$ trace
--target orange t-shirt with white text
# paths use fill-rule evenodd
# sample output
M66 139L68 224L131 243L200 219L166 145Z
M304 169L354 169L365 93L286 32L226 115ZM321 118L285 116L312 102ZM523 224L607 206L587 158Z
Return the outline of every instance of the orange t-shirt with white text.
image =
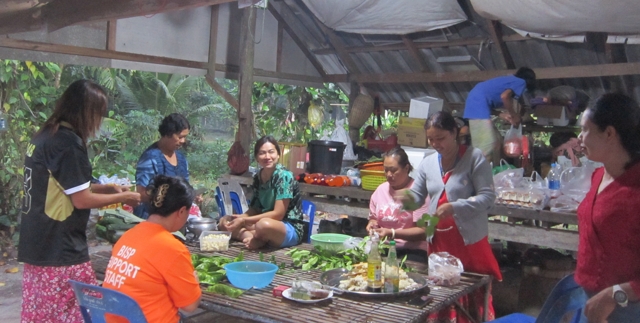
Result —
M133 298L140 306L149 323L163 322L172 323L179 322L178 309L193 303L201 296L201 291L188 249L169 232L158 224L147 222L142 222L126 232L113 247L112 255L106 270L103 287L119 291ZM128 322L109 315L106 321L110 323L123 322Z

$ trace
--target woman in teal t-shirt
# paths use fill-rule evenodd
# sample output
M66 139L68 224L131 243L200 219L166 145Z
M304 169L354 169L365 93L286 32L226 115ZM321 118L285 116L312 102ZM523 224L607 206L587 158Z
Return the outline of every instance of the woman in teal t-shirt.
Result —
M232 238L243 242L250 249L256 249L268 244L274 247L289 247L301 243L303 235L303 216L301 206L301 196L298 184L291 172L278 163L281 151L277 141L271 136L264 136L257 141L254 148L254 155L261 169L254 177L252 188L254 193L248 210L243 214L237 214L223 217L220 221L219 227L223 230L232 231Z

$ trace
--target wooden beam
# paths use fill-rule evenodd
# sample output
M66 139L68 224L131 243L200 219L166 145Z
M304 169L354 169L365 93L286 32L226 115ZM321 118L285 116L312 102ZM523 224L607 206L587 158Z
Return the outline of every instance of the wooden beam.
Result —
M206 80L213 90L221 96L232 106L238 111L239 109L239 104L237 99L225 89L222 85L217 82L212 74L208 73L207 73L205 77Z
M428 83L471 82L480 82L492 78L509 74L515 73L515 70L510 70L473 71L459 72L435 73L397 73L375 74L329 74L325 79L326 82L340 83L348 82L371 83ZM640 74L640 62L629 63L607 64L542 68L535 69L537 79L552 79L596 77Z
M285 30L296 44L322 77L326 76L326 74L323 67L312 52L309 50L308 46L295 32L290 26L287 22L285 18L279 13L271 3L268 3L268 10L272 15L278 22L281 27ZM281 38L282 37L278 36L279 43ZM286 11L284 14L287 15ZM280 36L280 30L279 33Z
M240 61L239 90L238 129L236 135L235 140L240 142L247 156L251 150L254 134L254 118L252 110L253 76L254 64L255 40L256 10L254 6L250 6L242 9L242 15L240 35Z
M6 34L41 29L46 26L50 32L64 27L84 22L113 20L132 17L149 15L192 8L215 5L237 1L235 0L90 0L60 0L50 2L46 5L32 8L12 15L12 19L0 19L0 34Z
M207 62L202 62L148 55L98 49L66 45L37 42L0 37L0 47L25 50L64 54L107 59L113 59L134 62L139 62L162 65L182 67L208 70L210 67ZM286 73L280 73L259 69L254 69L254 75L262 77L299 81L323 84L323 79L319 77ZM238 75L240 71L240 67L233 65L215 64L216 71Z
M106 49L111 51L115 51L116 49L116 37L117 21L115 20L111 20L107 22L107 40Z
M210 29L209 43L208 58L208 74L214 74L215 70L217 53L217 37L218 31L219 9L219 5L214 5L216 6L211 6ZM211 76L214 78L214 75Z
M502 30L500 22L496 20L492 20L489 24L489 29L493 43L496 45L496 50L501 59L496 66L500 69L515 69L515 65L511 55L503 39Z
M314 20L322 32L324 33L332 47L336 50L338 58L341 60L348 73L354 73L356 74L360 72L355 62L351 57L349 53L346 51L341 39L336 35L334 31L327 27L314 16L313 15Z
M414 42L416 47L420 49L431 48L441 48L459 46L464 46L479 45L487 40L486 38L471 38L469 39L460 39L443 42ZM407 50L406 46L403 44L390 44L392 45L372 46L374 45L362 46L351 46L343 48L345 51L351 53L365 52L388 51ZM507 42L528 40L533 38L522 36L518 34L503 37L503 41ZM312 52L317 55L321 55L336 54L336 50L332 48L322 48L313 50Z
M278 21L277 30L277 37L276 58L276 71L279 72L282 70L282 54L284 38L284 24Z
M489 221L489 229L488 237L492 239L496 239L522 243L561 249L575 251L577 251L578 243L578 232L565 230L539 228L492 221Z
M173 58L147 55L114 51L66 45L45 43L7 38L0 38L0 47L34 51L56 53L110 59L166 65L183 67L201 69L207 69L207 64L204 62L200 62Z

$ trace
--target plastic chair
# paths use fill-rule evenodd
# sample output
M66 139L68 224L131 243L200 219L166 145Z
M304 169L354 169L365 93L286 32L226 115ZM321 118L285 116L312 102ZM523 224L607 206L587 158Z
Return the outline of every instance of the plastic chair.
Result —
M312 234L313 227L314 223L314 219L316 211L316 207L314 203L310 201L306 200L302 200L301 206L302 208L303 214L307 215L309 219L306 234L306 236L304 240L308 243L310 243L311 242L310 237Z
M216 188L216 192L219 193L225 208L225 215L234 214L242 214L248 210L248 204L242 188L238 182L231 180L222 178L218 180L218 187Z
M106 313L118 315L128 319L130 323L146 323L147 321L140 307L136 301L130 297L117 291L83 283L69 279L69 284L71 285L78 300L85 323L106 323L105 316Z
M575 282L573 273L565 277L559 281L545 301L540 313L537 318L532 317L524 314L518 313L511 314L497 319L491 322L502 323L559 323L566 313L576 311L570 323L587 323L582 310L588 299L588 297L582 288Z

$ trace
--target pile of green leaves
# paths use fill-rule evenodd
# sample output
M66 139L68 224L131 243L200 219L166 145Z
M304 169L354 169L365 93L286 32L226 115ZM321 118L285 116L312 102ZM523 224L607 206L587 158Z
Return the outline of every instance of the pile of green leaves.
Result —
M232 297L238 297L242 294L242 290L229 286L220 283L226 278L226 272L223 267L225 265L229 263L241 261L245 258L242 251L237 257L232 259L224 256L204 256L196 254L191 255L192 262L196 270L198 278L201 284L211 285L207 289L207 291Z
M368 236L355 247L337 252L325 250L316 246L313 251L294 248L286 253L293 259L293 267L305 270L317 269L324 271L340 268L351 270L355 264L367 261L368 256L364 249L368 239ZM389 247L383 240L379 242L379 249L381 254L386 254ZM402 268L406 259L406 255L400 264Z

